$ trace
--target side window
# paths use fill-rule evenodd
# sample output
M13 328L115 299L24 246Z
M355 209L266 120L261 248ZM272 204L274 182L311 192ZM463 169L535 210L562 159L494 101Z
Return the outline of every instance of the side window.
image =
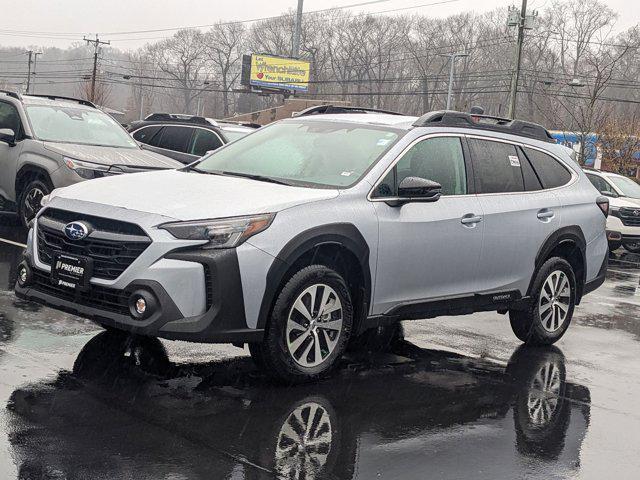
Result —
M571 173L553 157L538 150L525 147L524 150L526 155L530 161L545 189L558 187L567 184L571 178Z
M201 156L205 155L207 151L214 150L223 145L220 139L214 132L200 128L196 128L194 132L188 152L193 155Z
M602 193L602 192L606 192L615 193L613 189L609 183L605 180L598 176L590 174L586 174L587 177L598 191Z
M9 129L13 130L17 138L20 138L21 130L21 121L18 113L15 107L8 103L4 102L0 102L0 129Z
M542 185L536 173L533 168L528 159L520 147L517 147L518 154L520 161L521 167L524 183L524 187L526 191L535 191L542 190Z
M144 127L134 132L132 136L136 140L142 143L150 144L155 135L160 131L161 127L162 126L157 125L153 126Z
M476 181L477 193L524 192L524 184L521 164L515 145L493 141L469 138L469 143Z
M162 132L162 135L157 146L161 148L184 153L187 152L187 149L193 130L192 128L175 126L165 126Z

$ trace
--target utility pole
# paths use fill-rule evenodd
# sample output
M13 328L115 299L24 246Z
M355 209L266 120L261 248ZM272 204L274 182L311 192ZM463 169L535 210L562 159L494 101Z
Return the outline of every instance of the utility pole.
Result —
M28 71L27 78L26 89L25 93L28 94L30 89L31 74L32 56L34 52L30 50L26 52L28 55Z
M510 92L510 99L508 116L512 119L515 118L518 85L521 65L522 49L524 38L525 26L526 18L527 0L522 0L522 4L518 20L518 32L515 55L515 66L512 78Z
M298 0L296 17L294 31L292 51L292 57L297 58L299 57L301 29L302 25L303 7L303 0Z
M108 41L100 41L97 34L95 40L84 37L83 36L83 40L87 42L87 44L94 44L94 58L92 75L91 80L90 101L93 102L95 101L95 90L97 71L98 56L99 50L101 44L109 45L111 43Z
M33 75L35 78L36 72L36 68L37 56L42 54L42 52L33 52L33 71L30 76ZM35 84L34 82L34 86L32 89L32 93L35 93Z
M446 110L449 110L451 107L453 91L453 82L455 70L455 59L469 56L469 53L453 53L451 54L440 54L438 55L449 58L450 64L450 68L448 90L446 106Z

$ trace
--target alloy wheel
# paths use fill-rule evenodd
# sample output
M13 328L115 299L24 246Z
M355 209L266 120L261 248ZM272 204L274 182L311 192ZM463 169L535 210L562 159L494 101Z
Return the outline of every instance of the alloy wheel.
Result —
M305 289L296 299L289 313L286 328L286 342L289 353L296 362L303 367L314 367L319 365L327 359L335 349L342 332L343 318L343 309L341 300L333 288L325 284L315 284Z
M529 418L532 424L539 427L543 426L549 423L557 409L562 383L560 370L556 364L552 362L548 362L541 367L532 381L528 394L527 403Z
M278 436L275 454L275 464L276 470L283 478L313 480L326 464L328 459L332 444L332 427L329 412L319 403L311 401L295 408L289 415L282 426Z
M570 306L571 298L571 286L567 275L562 270L554 270L547 278L543 284L540 294L538 305L540 318L543 328L548 332L553 333L560 329L564 324L567 318Z

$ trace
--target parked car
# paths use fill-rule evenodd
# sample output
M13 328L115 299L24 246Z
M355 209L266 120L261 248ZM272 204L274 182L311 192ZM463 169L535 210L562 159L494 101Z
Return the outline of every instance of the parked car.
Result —
M3 166L3 173L0 177L0 195L5 210L17 211L23 224L27 225L40 208L41 199L55 188L67 186L83 180L123 173L147 170L175 168L182 165L167 157L141 149L125 130L112 118L87 101L49 95L20 95L14 92L0 91L0 162Z
M254 131L260 125L216 120L203 117L177 114L155 113L146 117L144 121L133 122L128 129L134 139L143 144L145 148L168 156L186 164L191 163L211 151L215 150L223 145L238 139Z
M399 321L494 310L509 314L512 329L521 342L550 345L563 336L582 297L604 283L608 254L605 226L609 200L596 191L580 168L540 125L441 110L418 118L391 114L343 114L302 116L275 122L181 170L99 179L91 186L80 184L57 190L47 198L30 234L24 260L18 267L17 295L96 320L99 324L152 336L201 342L247 344L255 361L276 377L291 382L315 379L335 365L350 341L370 329Z
M631 253L640 253L640 185L630 178L614 173L590 169L585 169L586 176L599 191L610 199L610 214L607 220L607 233L610 250L614 251L622 246Z

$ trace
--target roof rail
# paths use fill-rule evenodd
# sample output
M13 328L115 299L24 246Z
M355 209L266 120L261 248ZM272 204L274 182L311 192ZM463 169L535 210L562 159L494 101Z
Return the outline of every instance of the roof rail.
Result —
M294 114L293 117L297 117L321 114L332 114L355 113L380 113L394 115L404 115L397 112L378 109L362 107L348 106L335 106L331 104L326 104L324 105L319 105L310 107Z
M72 97L56 95L46 94L29 94L29 96L41 98L46 98L52 100L67 100L76 102L82 105L94 108L98 108L95 104L90 101L82 99Z
M149 121L165 121L190 123L210 125L217 126L217 124L214 120L208 119L204 117L185 114L165 113L159 112L161 113L152 113L147 116L144 120Z
M463 112L444 110L430 112L422 116L412 125L416 127L435 126L441 126L478 129L505 133L522 136L551 143L557 143L551 135L543 126L530 122L487 115L475 115Z
M7 95L8 96L15 98L19 100L22 100L20 93L13 91L8 90L0 89L0 93L3 93Z

